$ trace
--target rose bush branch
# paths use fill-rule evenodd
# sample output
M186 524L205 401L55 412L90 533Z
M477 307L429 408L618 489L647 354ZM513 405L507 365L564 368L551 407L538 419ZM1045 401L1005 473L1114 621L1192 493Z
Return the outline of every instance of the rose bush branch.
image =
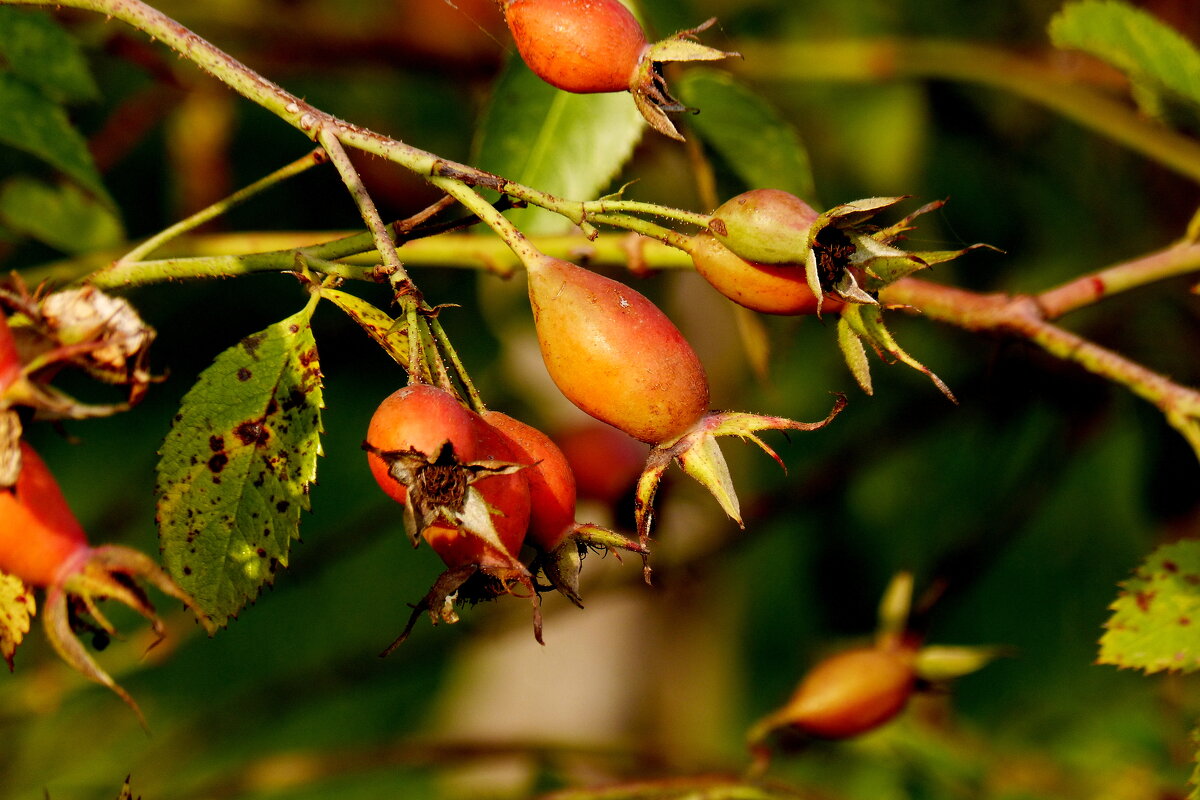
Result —
M1180 385L1140 364L1051 323L1036 295L981 294L911 278L903 278L890 286L880 295L881 302L910 306L928 317L976 332L994 332L1028 339L1059 359L1075 363L1092 373L1126 387L1161 410L1171 425L1179 430L1200 456L1200 392Z
M1164 279L1189 274L1200 269L1200 244L1185 242L1080 277L1038 294L1037 303L1048 320L1056 319L1067 313L1092 304L1107 297Z
M563 199L473 167L453 161L337 118L315 107L266 78L160 11L138 0L0 0L0 4L65 7L94 11L122 21L160 41L246 98L266 109L314 140L322 136L333 138L344 147L355 148L384 158L426 178L450 179L470 187L485 187L525 203L536 205L564 216L589 231L584 202ZM655 213L659 206L644 204L646 213ZM634 203L628 211L641 205Z

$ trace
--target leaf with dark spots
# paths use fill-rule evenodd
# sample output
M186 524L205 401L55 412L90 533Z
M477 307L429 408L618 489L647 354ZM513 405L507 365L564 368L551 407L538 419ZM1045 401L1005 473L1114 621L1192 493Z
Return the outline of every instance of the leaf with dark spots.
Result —
M240 347L249 355L254 359L258 359L257 352L264 340L264 337L261 333L244 338L240 343Z
M270 433L268 428L259 421L247 421L238 425L234 430L234 434L242 444L244 446L264 447L270 438Z
M1152 673L1164 670L1189 672L1200 670L1200 627L1190 623L1200 612L1200 587L1195 579L1200 570L1200 541L1182 540L1158 548L1121 586L1120 594L1110 608L1113 612L1100 641L1099 663L1140 669Z
M273 581L274 563L286 567L291 540L298 538L301 512L309 508L308 489L316 474L316 461L320 451L322 392L319 360L309 324L313 302L304 311L247 338L221 354L189 391L162 448L157 483L160 540L166 569L216 623L224 625Z
M6 661L12 671L14 654L30 627L30 623L36 609L33 595L29 588L20 580L13 576L0 572L0 654Z

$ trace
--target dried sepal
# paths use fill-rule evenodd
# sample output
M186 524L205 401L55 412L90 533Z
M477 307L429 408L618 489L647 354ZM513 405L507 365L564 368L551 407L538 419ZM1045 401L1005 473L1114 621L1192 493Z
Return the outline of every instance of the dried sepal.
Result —
M517 586L532 603L534 636L537 642L543 644L540 598L530 572L521 564L515 562L509 567L485 566L470 564L451 568L442 573L424 597L415 605L401 634L380 653L380 657L387 657L406 641L421 616L427 612L432 624L456 624L460 619L456 607L463 602L472 603L490 599L505 594L517 595Z
M128 409L143 398L150 383L155 381L148 368L148 352L156 331L144 323L130 303L89 286L46 294L31 292L16 278L0 286L0 316L7 316L5 338L14 343L20 364L19 372L0 379L0 407L30 406L38 419L76 419L105 416ZM74 367L103 382L129 388L126 402L100 405L82 403L48 384L62 367Z
M695 40L696 35L706 30L716 22L716 18L711 18L698 26L678 32L645 48L633 73L629 88L637 108L649 124L657 131L670 138L680 141L684 139L667 115L691 110L671 96L661 70L661 64L667 62L714 61L732 57L740 57L738 53L723 51L703 45Z
M612 553L619 561L621 551L632 552L644 556L648 555L649 550L644 544L602 526L589 523L577 523L572 530L552 552L538 555L531 566L531 571L536 574L540 572L552 586L580 608L584 607L579 591L579 579L584 559L588 552Z
M363 443L363 449L378 456L387 464L389 477L408 488L408 500L404 505L403 517L406 532L414 547L418 546L425 528L440 524L466 531L478 537L501 554L508 552L492 522L492 516L503 513L489 504L472 484L485 477L512 474L528 465L493 460L463 462L458 459L450 442L446 440L433 458L415 449L399 450L381 450L368 443Z

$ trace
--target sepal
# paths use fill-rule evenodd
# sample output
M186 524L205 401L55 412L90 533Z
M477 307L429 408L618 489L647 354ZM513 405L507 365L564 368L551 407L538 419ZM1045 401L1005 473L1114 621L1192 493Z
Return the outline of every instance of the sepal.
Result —
M711 18L697 27L680 31L667 38L646 47L631 78L629 89L639 112L654 129L670 138L683 141L683 137L671 121L666 112L676 113L690 110L670 95L659 65L664 62L715 61L740 55L736 53L721 51L701 44L693 38L714 24L716 18Z
M809 431L821 428L828 424L839 414L846 404L845 396L838 394L830 413L822 420L815 422L801 422L781 417L735 412L711 412L700 419L693 427L676 439L655 446L651 451L636 488L635 511L639 541L644 548L648 545L653 518L653 501L663 474L673 460L711 493L725 511L738 525L742 526L739 502L723 455L716 441L719 436L734 436L753 442L783 467L782 460L757 434L766 430L792 430ZM643 553L644 577L649 583L650 569Z
M192 611L211 637L216 628L191 597L185 592L149 557L138 551L120 545L104 545L93 548L83 548L64 565L54 582L48 586L43 613L43 620L50 643L64 661L87 678L108 688L119 696L136 714L142 726L146 728L146 721L136 702L92 657L76 635L73 616L85 611L106 634L116 637L117 631L97 605L98 600L111 599L127 605L149 621L156 636L155 644L165 636L165 630L146 594L132 578L141 578L161 592L182 602Z
M838 333L841 346L851 371L865 392L871 394L872 390L868 367L864 358L860 353L862 347L855 348L849 337L855 338L870 345L880 357L901 362L926 375L950 402L957 404L957 399L948 386L934 373L900 347L884 324L880 307L861 304L847 304L842 310Z

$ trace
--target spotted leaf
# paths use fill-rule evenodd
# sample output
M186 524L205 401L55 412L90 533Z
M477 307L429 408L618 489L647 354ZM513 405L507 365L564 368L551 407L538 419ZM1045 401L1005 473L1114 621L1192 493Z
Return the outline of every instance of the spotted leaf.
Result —
M317 457L320 453L322 386L317 352L310 327L311 304L305 310L245 339L217 357L186 396L164 443L158 468L157 513L164 562L171 575L218 625L224 625L273 580L277 568L286 567L290 542L298 536L301 511L309 509L308 487L315 478Z
M31 619L35 612L35 603L32 592L22 581L11 575L0 573L0 653L8 663L10 671L13 667L13 658L16 650L23 640L25 634L29 631Z
M1120 594L1110 608L1113 612L1100 641L1099 663L1140 669L1152 673L1164 670L1190 672L1200 669L1200 541L1184 540L1161 546L1136 570L1134 576L1122 583Z

